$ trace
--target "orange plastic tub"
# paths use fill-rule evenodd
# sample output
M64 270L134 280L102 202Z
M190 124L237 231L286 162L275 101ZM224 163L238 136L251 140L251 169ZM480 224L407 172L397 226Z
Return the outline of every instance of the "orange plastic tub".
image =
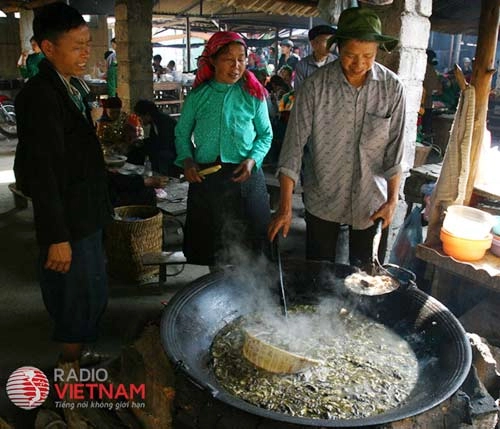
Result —
M443 228L441 228L440 236L443 246L443 250L447 255L451 256L460 261L475 261L483 258L487 250L491 247L492 241L492 234L488 234L484 239L475 240L458 237L450 233Z

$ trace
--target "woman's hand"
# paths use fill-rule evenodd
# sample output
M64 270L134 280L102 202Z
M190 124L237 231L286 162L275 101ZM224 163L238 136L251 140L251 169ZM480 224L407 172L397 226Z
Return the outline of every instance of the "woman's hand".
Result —
M244 182L249 179L252 173L252 170L255 165L255 160L248 158L241 162L239 166L233 171L233 176L232 181L238 183Z
M191 158L186 158L184 161L184 175L186 180L190 183L199 183L203 182L204 177L198 174L199 168L198 164Z

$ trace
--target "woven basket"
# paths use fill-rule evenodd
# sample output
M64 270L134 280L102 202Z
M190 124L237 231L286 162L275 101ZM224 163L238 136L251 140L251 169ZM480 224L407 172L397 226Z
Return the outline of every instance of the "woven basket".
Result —
M273 373L295 373L316 365L323 364L318 360L309 358L292 353L272 345L245 331L245 340L242 351L245 358L258 367Z
M141 259L144 253L162 251L162 213L158 208L150 206L124 206L115 208L115 212L122 220L114 219L106 229L105 250L106 248L108 273L112 278L129 282L141 282L158 273L158 267L152 266L143 266ZM141 218L136 220L127 220L127 218Z

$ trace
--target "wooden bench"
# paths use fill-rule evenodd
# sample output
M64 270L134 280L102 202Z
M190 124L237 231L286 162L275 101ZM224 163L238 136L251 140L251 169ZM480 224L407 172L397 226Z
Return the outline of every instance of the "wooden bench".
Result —
M16 209L26 209L28 206L28 201L31 201L31 198L25 195L19 190L16 187L16 183L12 183L8 185L9 190L13 193L14 202Z
M161 289L166 286L167 274L167 265L180 265L184 266L187 261L182 251L167 252L164 251L160 252L145 253L142 257L142 264L146 266L159 265L159 280L158 285ZM175 273L179 274L182 270L177 273Z

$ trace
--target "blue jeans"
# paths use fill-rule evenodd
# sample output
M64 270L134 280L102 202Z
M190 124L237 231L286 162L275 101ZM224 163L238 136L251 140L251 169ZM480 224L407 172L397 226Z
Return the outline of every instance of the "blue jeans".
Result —
M92 342L97 339L98 324L107 304L108 296L107 282L102 241L102 229L91 235L80 240L71 242L72 258L70 269L68 273L60 273L44 268L48 253L48 246L40 246L39 276L43 299L47 310L55 323L53 338L56 342L71 343L81 343Z

